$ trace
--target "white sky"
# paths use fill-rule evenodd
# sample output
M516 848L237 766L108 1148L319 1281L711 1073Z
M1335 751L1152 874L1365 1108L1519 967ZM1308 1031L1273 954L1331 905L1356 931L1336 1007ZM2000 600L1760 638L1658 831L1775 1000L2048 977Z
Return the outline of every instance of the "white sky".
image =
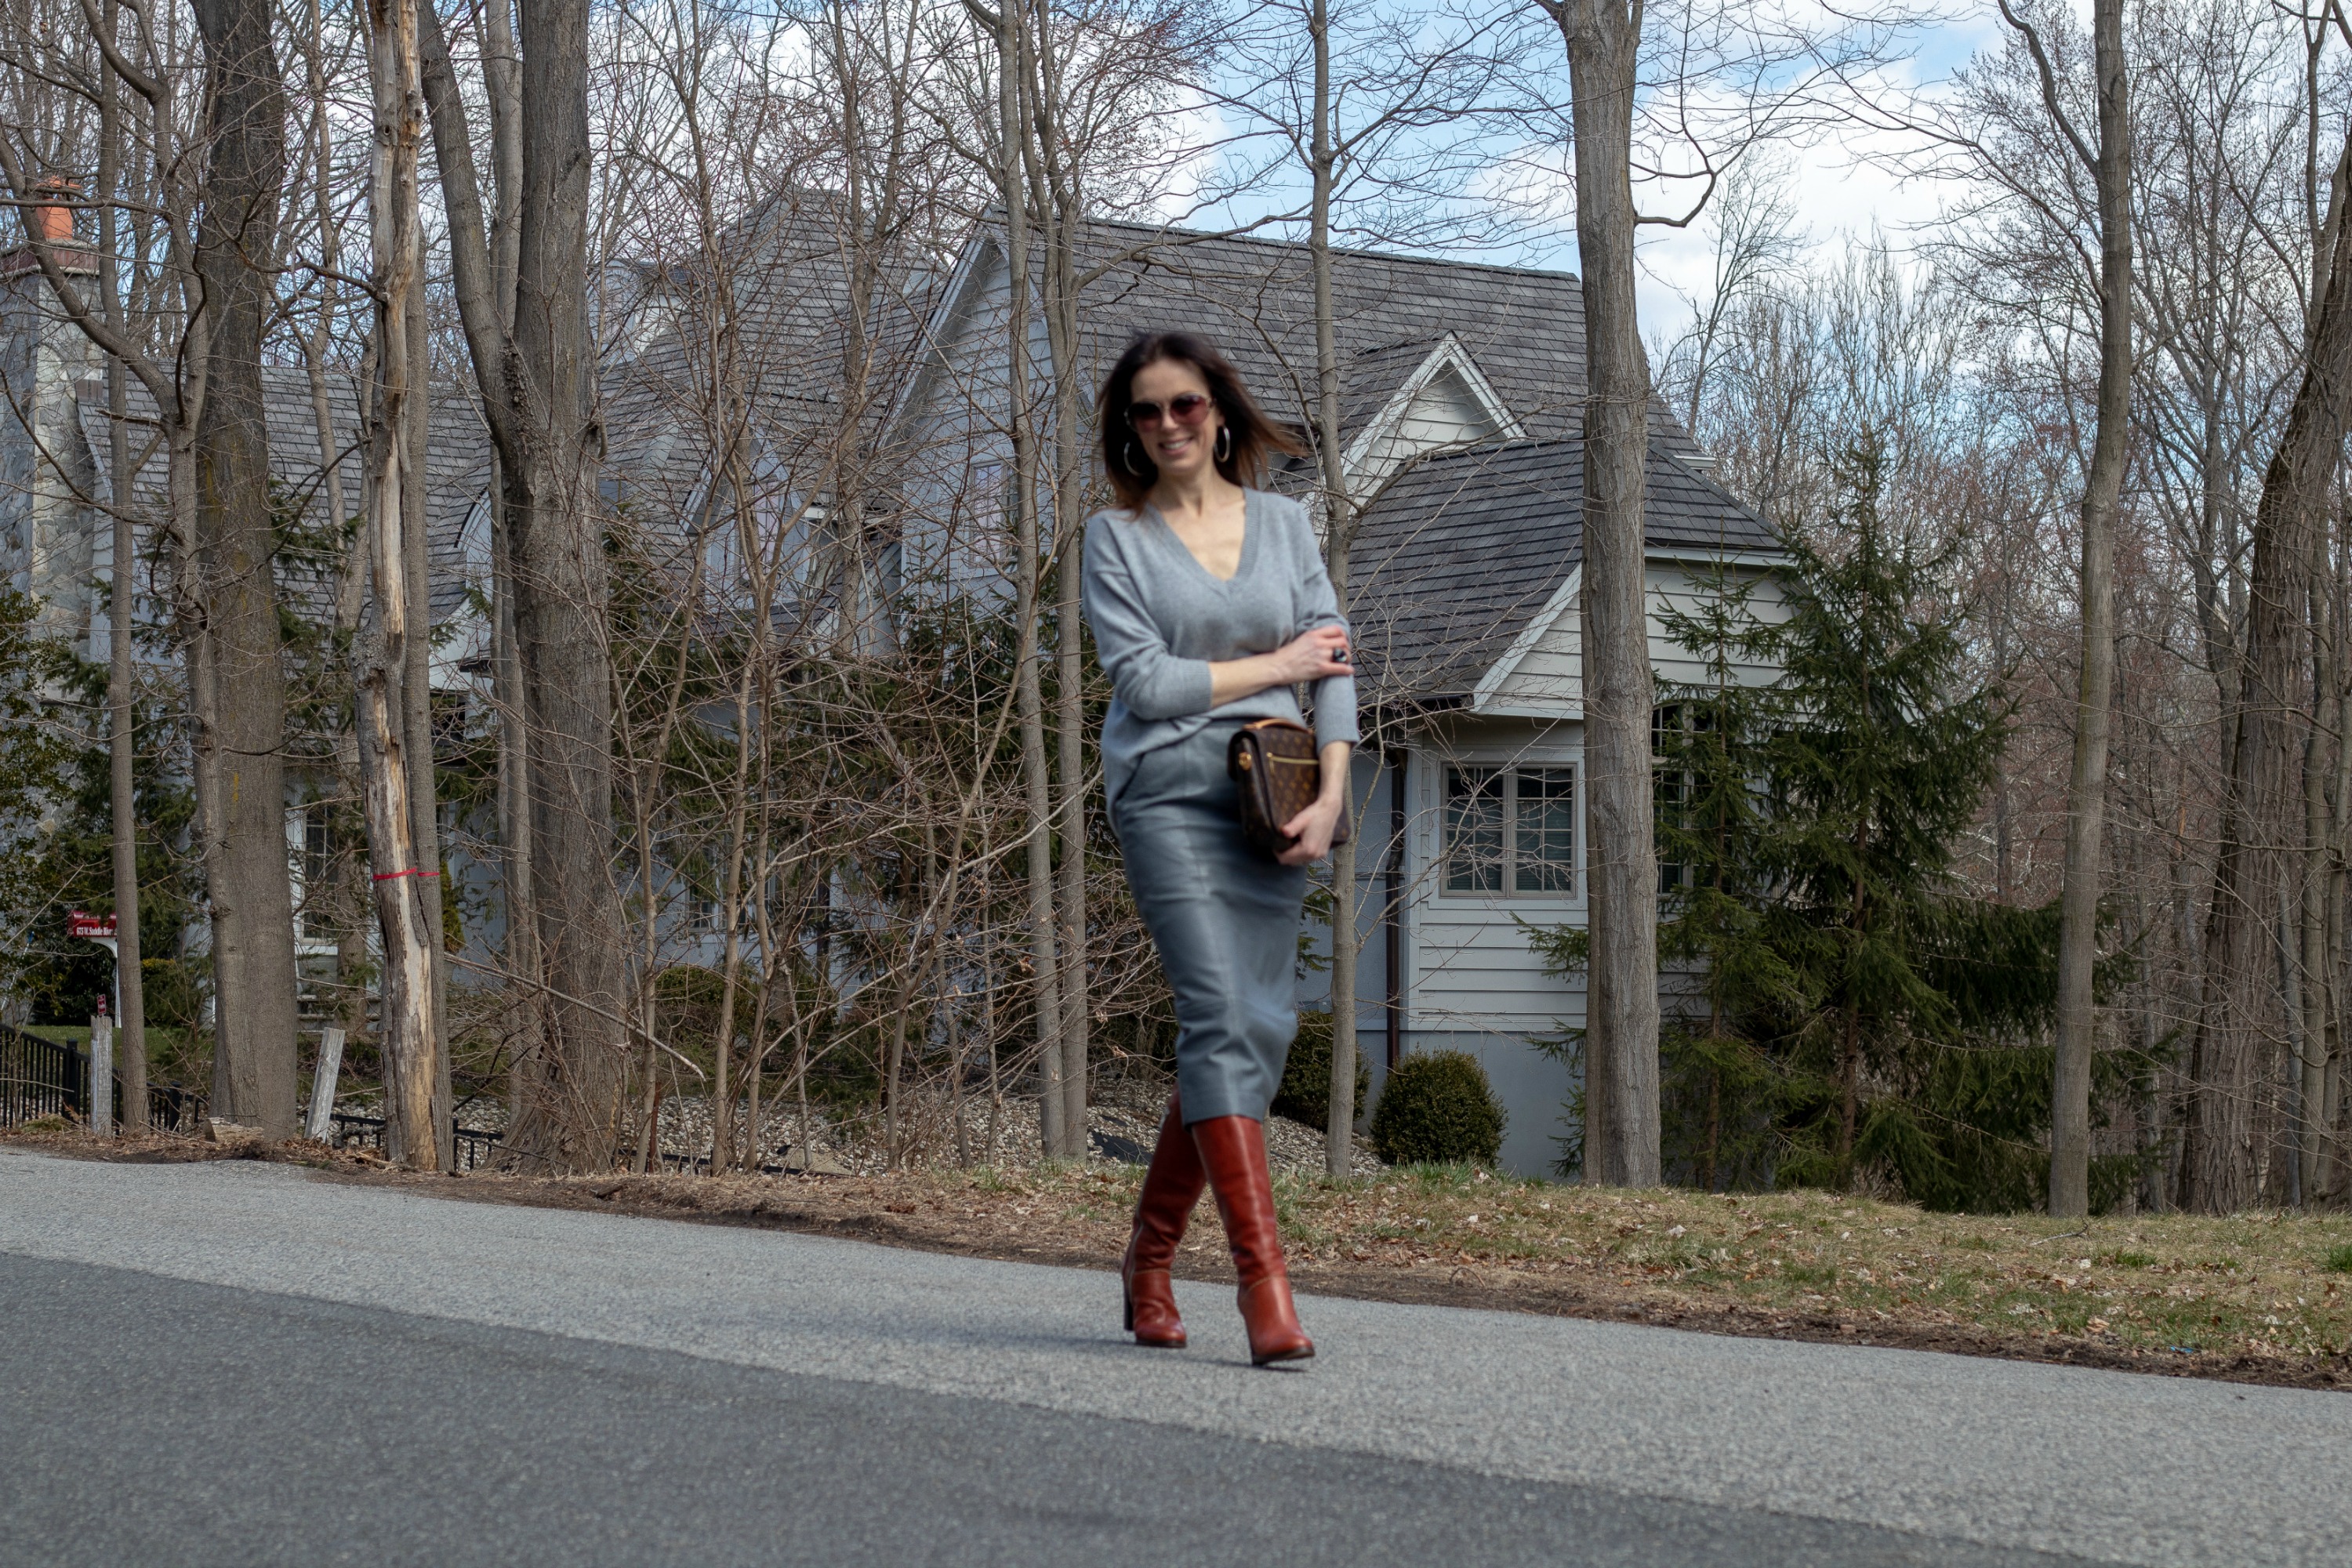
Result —
M1853 127L1786 150L1790 192L1805 243L1803 259L1810 266L1836 266L1851 247L1880 246L1900 257L1915 248L1922 231L1931 227L1953 193L1944 181L1905 176L1874 160L1899 154L1916 145L1899 133ZM1712 237L1703 220L1687 230L1646 229L1640 252L1645 275L1640 299L1644 335L1654 340L1671 335L1688 321L1693 301L1704 298L1711 278ZM1882 73L1892 89L1929 95L1978 50L1996 42L2002 27L1991 5L1953 0L1948 17L1918 37L1916 53Z

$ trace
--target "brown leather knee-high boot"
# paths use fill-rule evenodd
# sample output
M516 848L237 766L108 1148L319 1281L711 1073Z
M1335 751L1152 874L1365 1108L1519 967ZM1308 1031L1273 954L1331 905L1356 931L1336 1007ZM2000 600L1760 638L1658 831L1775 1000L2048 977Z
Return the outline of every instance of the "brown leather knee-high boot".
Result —
M1196 1121L1191 1129L1217 1202L1240 1281L1238 1299L1255 1364L1311 1357L1315 1348L1297 1322L1280 1244L1261 1122L1248 1117L1232 1116Z
M1129 1242L1122 1266L1127 1327L1140 1345L1183 1349L1188 1340L1172 1296L1171 1268L1191 1215L1207 1180L1195 1144L1182 1124L1178 1097L1171 1095L1155 1151L1146 1174Z

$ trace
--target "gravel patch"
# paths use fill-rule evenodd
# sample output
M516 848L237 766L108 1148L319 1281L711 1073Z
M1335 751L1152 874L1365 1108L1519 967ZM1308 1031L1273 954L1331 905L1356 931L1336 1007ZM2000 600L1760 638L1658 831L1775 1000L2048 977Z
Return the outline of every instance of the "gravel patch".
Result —
M943 1091L929 1088L908 1093L906 1124L900 1131L907 1165L1027 1168L1042 1163L1039 1103L1034 1096L967 1096L959 1109ZM814 1152L809 1161L819 1173L877 1175L887 1169L887 1130L877 1110L849 1111L812 1103L805 1140L797 1103L761 1105L761 1164L777 1170L809 1168L800 1152L803 1140ZM1088 1163L1144 1164L1156 1143L1168 1094L1166 1083L1139 1078L1108 1078L1096 1083L1088 1110ZM656 1147L662 1166L675 1171L707 1166L712 1146L712 1116L709 1097L679 1095L665 1098L658 1110ZM1265 1123L1269 1163L1273 1170L1313 1174L1325 1169L1325 1131L1276 1115ZM456 1119L464 1130L503 1133L509 1120L504 1101L484 1095L461 1104ZM1350 1173L1372 1176L1384 1167L1360 1134L1355 1140ZM352 1097L338 1102L340 1111L373 1118L383 1115L380 1098ZM737 1106L738 1127L750 1117L748 1099ZM633 1122L623 1142L634 1152L638 1136Z

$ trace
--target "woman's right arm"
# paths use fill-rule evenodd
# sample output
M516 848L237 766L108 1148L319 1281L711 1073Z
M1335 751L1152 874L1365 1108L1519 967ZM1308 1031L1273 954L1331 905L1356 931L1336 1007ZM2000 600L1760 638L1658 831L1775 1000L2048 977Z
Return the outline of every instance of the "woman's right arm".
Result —
M1212 707L1222 706L1274 688L1319 681L1329 677L1352 675L1352 666L1347 662L1347 633L1344 627L1328 626L1311 629L1271 653L1209 663Z
M1083 549L1082 600L1086 617L1093 635L1099 661L1120 700L1140 720L1159 721L1204 712L1215 704L1213 667L1206 660L1181 658L1171 652L1118 554L1112 531L1119 525L1108 517L1097 516L1087 526Z

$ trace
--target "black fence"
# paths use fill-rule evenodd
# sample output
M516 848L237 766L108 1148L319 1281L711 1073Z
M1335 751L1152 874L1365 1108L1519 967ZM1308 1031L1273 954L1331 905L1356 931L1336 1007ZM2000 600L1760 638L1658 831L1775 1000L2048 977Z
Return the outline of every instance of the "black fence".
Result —
M152 1129L174 1131L193 1136L202 1133L207 1103L205 1098L194 1091L174 1085L158 1085L151 1082L149 1089L149 1125ZM118 1074L117 1080L119 1092L122 1082Z
M689 1154L658 1151L652 1155L651 1168L660 1172L683 1174L708 1174L711 1164L711 1156L707 1153ZM767 1152L758 1168L762 1174L792 1174L789 1160L790 1144L781 1144Z
M363 1147L383 1150L384 1143L386 1123L383 1118L338 1111L332 1113L335 1145L340 1148ZM462 1172L475 1170L492 1157L502 1134L453 1124L455 1162L456 1169Z
M13 1126L46 1116L62 1116L86 1121L90 1100L89 1058L85 1048L47 1039L11 1026L0 1026L0 1127ZM205 1103L203 1097L180 1086L151 1083L148 1093L150 1127L192 1134L201 1131ZM116 1106L122 1105L127 1090L120 1073L114 1076Z
M89 1096L89 1059L86 1052L70 1045L48 1040L13 1027L0 1026L0 1126L11 1126L47 1116L86 1117Z

